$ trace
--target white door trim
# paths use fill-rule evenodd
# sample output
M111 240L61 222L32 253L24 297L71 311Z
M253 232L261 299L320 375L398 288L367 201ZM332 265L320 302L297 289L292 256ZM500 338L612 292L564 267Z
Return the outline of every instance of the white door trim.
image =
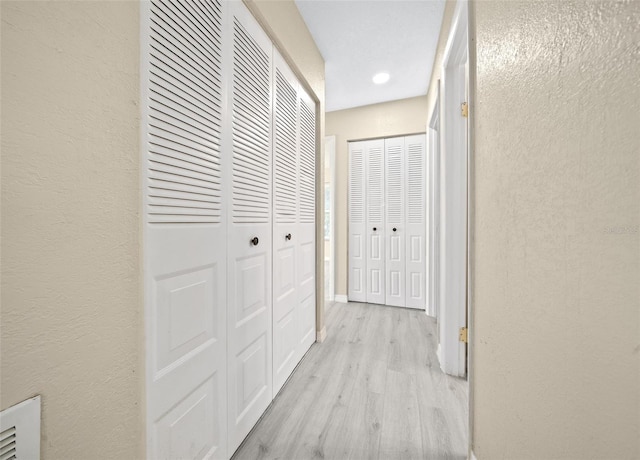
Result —
M459 341L459 329L466 326L467 278L467 182L467 119L461 116L460 107L466 98L466 67L468 60L467 1L462 1L457 4L443 62L443 75L441 99L441 155L442 160L441 239L441 283L440 303L443 307L440 312L441 348L441 367L445 373L457 376L466 376L466 344Z
M439 239L436 240L436 229L440 224L440 199L441 195L440 166L440 83L438 81L436 102L430 117L428 128L428 165L429 171L427 178L428 204L429 208L428 219L428 264L427 268L428 290L428 304L427 313L434 318L439 319L438 296L440 290L435 285L440 283L439 273L440 269L439 258Z
M336 139L335 135L325 136L325 156L324 161L329 161L329 192L330 196L329 211L330 216L329 255L325 254L325 258L329 256L329 272L324 275L329 277L329 291L327 301L332 302L336 300L335 291L335 234L336 236L335 208L336 162L335 164Z

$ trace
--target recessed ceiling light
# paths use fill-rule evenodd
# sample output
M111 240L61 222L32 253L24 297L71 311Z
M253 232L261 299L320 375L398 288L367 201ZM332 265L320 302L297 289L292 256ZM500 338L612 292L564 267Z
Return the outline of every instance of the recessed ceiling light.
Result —
M382 72L373 76L372 80L374 83L379 85L388 82L390 78L390 74L383 72Z

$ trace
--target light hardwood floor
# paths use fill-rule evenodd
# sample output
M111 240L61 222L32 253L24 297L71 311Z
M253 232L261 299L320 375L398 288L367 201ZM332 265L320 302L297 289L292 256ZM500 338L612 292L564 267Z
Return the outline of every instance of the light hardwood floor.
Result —
M233 460L264 459L300 460L311 459L467 459L467 381L442 374L436 356L436 322L421 311L357 303L333 304L327 311L327 339L322 343L313 345L265 414L234 455Z

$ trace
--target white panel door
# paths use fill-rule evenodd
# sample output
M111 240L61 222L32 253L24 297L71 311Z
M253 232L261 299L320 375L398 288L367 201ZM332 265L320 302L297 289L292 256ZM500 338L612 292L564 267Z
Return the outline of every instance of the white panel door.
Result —
M366 263L367 259L365 191L365 150L366 142L349 142L349 160L348 233L348 300L362 302L367 302L366 287Z
M146 326L147 456L153 459L177 459L228 458L226 423L227 406L226 391L226 246L219 243L227 240L227 201L221 181L223 165L229 161L229 154L221 147L223 99L223 54L222 21L224 5L219 1L154 1L141 4L142 36L143 164L145 320Z
M299 235L297 231L298 219L298 198L299 194L298 169L298 84L294 76L278 52L274 50L274 164L273 183L274 191L273 256L273 394L277 394L297 364L299 338L301 327L301 322L298 295L298 265Z
M316 105L303 89L299 86L298 94L299 108L299 135L300 139L299 150L299 211L298 229L294 240L298 257L297 270L299 317L299 333L298 354L296 363L300 361L311 345L315 342L316 320L316 281L315 274L316 264L315 225L316 173Z
M367 255L366 268L367 272L366 287L366 300L369 303L382 304L386 303L385 288L385 227L384 190L385 181L384 160L384 139L366 141L365 147L366 207L366 229Z
M406 265L405 242L405 153L404 149L405 141L404 137L385 139L385 201L386 221L385 228L386 242L385 279L386 305L405 307L405 302L406 285L405 278Z
M231 177L232 211L227 242L229 253L227 272L228 276L228 435L229 452L233 452L252 428L272 400L272 252L271 148L271 64L272 46L269 39L246 8L241 2L229 2L232 18L230 35L232 39L230 71L232 75L229 105L232 111L232 165L227 174Z
M406 179L406 307L425 309L426 305L426 176L426 159L425 134L405 137Z

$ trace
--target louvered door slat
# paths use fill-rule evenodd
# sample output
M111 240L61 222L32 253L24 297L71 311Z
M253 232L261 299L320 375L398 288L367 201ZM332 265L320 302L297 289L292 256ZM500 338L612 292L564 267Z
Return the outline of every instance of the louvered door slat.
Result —
M407 173L408 177L407 184L408 191L407 196L407 204L408 222L414 224L422 224L425 220L425 182L424 159L425 151L424 142L414 141L407 145L407 160L408 166Z
M216 130L209 125L213 124L219 128L221 121L220 114L209 114L197 108L192 105L188 106L184 105L184 101L175 94L162 88L162 91L166 94L160 94L161 87L154 85L151 89L149 96L151 103L155 104L157 110L170 116L185 121L189 120L205 132L215 135Z
M210 120L220 120L221 108L222 76L219 71L221 59L219 48L214 46L205 49L198 43L211 41L203 35L198 42L193 42L194 34L202 32L202 23L195 23L194 16L186 13L191 8L160 2L151 4L150 19L150 88L155 89L149 101L149 163L150 177L154 177L155 173L162 173L164 179L184 184L205 185L213 192L209 197L210 203L222 202L220 159L220 124ZM154 222L154 216L163 215L162 222L168 222L173 214L175 223L186 223L184 215L179 206L163 207L154 200L148 200L149 222ZM221 34L220 20L207 23L207 34ZM211 222L219 222L219 213L210 212ZM180 116L178 109L189 114L203 114L190 117ZM154 184L150 182L148 194L152 196ZM164 195L171 195L166 189ZM182 197L176 196L177 203Z
M385 196L386 200L386 215L387 223L392 224L404 224L404 173L403 168L404 164L403 159L404 154L402 145L399 141L387 147L385 160L386 164L386 192Z
M179 171L172 171L166 172L161 169L159 163L150 164L148 172L150 193L152 193L156 186L160 182L165 183L178 184L195 188L204 189L210 192L211 200L220 199L220 195L219 191L220 185L220 181L202 181L188 175L183 175L179 174Z
M383 224L384 190L384 154L383 149L384 141L371 141L372 143L368 149L366 154L367 166L367 174L366 178L367 182L367 220L369 224Z
M150 144L150 151L153 153L164 157L171 158L188 163L201 166L205 168L210 168L220 164L219 159L212 155L206 155L193 149L186 151L179 151L172 147L170 142L163 143L155 142Z
M353 224L364 224L365 209L364 200L364 179L365 175L364 168L364 150L363 143L349 143L349 167L350 171L349 184L349 222Z
M275 105L274 154L275 166L274 176L275 214L276 223L292 223L296 221L297 205L297 160L296 156L297 148L297 125L296 121L297 101L297 94L296 90L283 75L281 69L276 69L275 92L276 90Z
M267 54L257 45L239 22L234 20L234 45L233 114L233 142L234 154L233 169L234 175L233 198L233 216L235 221L263 223L269 222L270 192L268 168L270 155L269 134L270 130L269 115L269 59ZM253 199L243 193L239 187L242 183L255 185Z
M183 193L192 196L200 196L215 197L214 193L206 188L195 186L191 184L183 184L175 182L166 181L161 179L155 179L151 178L149 181L152 186L153 184L153 189L150 193L150 196L182 196ZM207 200L211 200L211 198L207 198Z
M174 36L172 42L168 40L162 29L151 35L158 45L153 46L153 55L160 55L171 63L171 67L178 68L182 71L195 82L211 96L215 99L221 96L218 91L220 81L211 70L220 72L219 68L204 60L196 53L190 52L178 44Z
M301 223L313 223L315 220L315 112L304 100L300 100L300 152L299 156L300 160L299 172L300 190L300 208L299 214Z
M174 46L178 46L185 53L193 55L197 55L200 60L207 63L204 67L211 66L220 71L220 61L210 55L219 56L221 53L220 42L216 40L208 32L207 28L190 25L191 18L177 15L173 17L167 14L164 14L162 9L158 9L156 17L152 17L152 25L151 23L152 35L157 34L171 40ZM216 78L219 82L219 74L214 74L209 77ZM175 2L169 3L163 2L164 5L168 5L175 6ZM184 46L184 43L189 43L189 46ZM175 14L175 9L171 12Z

